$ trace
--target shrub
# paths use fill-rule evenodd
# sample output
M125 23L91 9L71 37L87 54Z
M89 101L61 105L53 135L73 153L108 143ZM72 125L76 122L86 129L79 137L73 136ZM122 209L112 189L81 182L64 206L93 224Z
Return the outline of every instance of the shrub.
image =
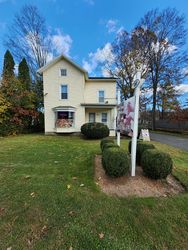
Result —
M111 147L106 150L103 151L102 161L106 174L112 177L119 177L125 175L128 171L130 167L130 156L123 150L119 148Z
M128 150L131 155L132 140L130 140L128 146ZM141 140L137 140L137 144L143 141Z
M142 142L144 141L140 142L137 144L137 162L140 166L141 162L141 160L142 154L143 154L145 150L150 149L155 149L155 146L152 144L148 142Z
M172 160L169 154L160 151L155 149L147 149L149 150L145 150L141 158L141 163L144 173L149 177L153 179L159 179L166 178L168 174L169 174L172 172L172 168L173 164Z
M90 139L99 139L109 136L109 128L105 125L103 123L99 123L95 122L96 123L86 123L83 125L82 125L81 129L81 133L85 136Z
M109 142L114 143L114 140L113 140L109 138L105 138L101 140L100 145L101 151L102 149L104 145L104 144Z
M110 148L114 147L115 148L119 148L119 146L117 144L110 142L106 143L105 143L102 148L102 152L107 149Z

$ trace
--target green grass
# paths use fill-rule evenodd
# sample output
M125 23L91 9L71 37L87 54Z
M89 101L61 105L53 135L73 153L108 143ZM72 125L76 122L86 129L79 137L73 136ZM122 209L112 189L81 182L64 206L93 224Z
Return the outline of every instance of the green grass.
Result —
M166 198L123 198L109 197L101 192L94 181L94 167L93 163L94 155L100 153L99 141L95 140L91 141L73 137L30 135L5 138L0 139L0 249L5 249L9 247L13 249L67 249L71 248L76 249L113 249L117 250L132 249L146 250L151 249L187 249L188 239L187 235L188 229L188 193ZM174 161L174 175L182 181L188 189L188 153L168 146L155 143L157 147L169 152L172 156ZM127 148L128 140L122 140L122 147ZM103 238L98 237L100 233L104 234ZM35 197L30 196L34 191ZM71 177L77 177L76 181ZM70 190L66 186L70 184Z

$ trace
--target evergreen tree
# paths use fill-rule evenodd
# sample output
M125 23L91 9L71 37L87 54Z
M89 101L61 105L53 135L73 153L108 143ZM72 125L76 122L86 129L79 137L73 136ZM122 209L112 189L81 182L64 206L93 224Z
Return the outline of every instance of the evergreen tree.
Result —
M4 56L3 72L2 77L2 83L8 81L13 78L15 77L14 70L15 63L12 55L9 50L7 50Z
M27 62L25 58L23 58L19 65L18 70L18 79L23 86L24 89L28 90L30 89L31 81L29 68Z

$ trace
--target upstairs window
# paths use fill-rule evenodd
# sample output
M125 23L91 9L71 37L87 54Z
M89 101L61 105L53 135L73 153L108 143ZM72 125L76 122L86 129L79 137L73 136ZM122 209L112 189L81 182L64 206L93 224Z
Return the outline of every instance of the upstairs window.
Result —
M68 99L68 89L67 85L61 85L61 99Z
M60 69L60 72L61 76L67 76L67 70L65 69Z
M101 90L99 92L99 103L104 103L104 92L105 91Z

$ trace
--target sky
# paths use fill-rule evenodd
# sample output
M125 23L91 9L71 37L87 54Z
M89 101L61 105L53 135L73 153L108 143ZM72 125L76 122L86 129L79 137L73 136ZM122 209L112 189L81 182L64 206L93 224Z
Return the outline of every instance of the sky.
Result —
M3 39L6 35L8 27L12 22L15 14L19 11L24 4L33 4L37 6L41 14L45 17L47 26L50 28L53 42L57 54L61 54L62 51L76 62L87 70L90 75L106 75L102 70L97 71L99 64L103 62L106 57L108 57L110 43L113 41L118 31L124 29L131 31L147 11L156 8L163 9L169 7L175 7L180 13L185 15L187 19L186 26L188 30L188 0L104 0L35 0L31 1L21 0L0 0L0 71L2 67L3 57L6 49L3 45ZM181 87L183 95L181 100L184 101L188 96L188 84L186 81Z

